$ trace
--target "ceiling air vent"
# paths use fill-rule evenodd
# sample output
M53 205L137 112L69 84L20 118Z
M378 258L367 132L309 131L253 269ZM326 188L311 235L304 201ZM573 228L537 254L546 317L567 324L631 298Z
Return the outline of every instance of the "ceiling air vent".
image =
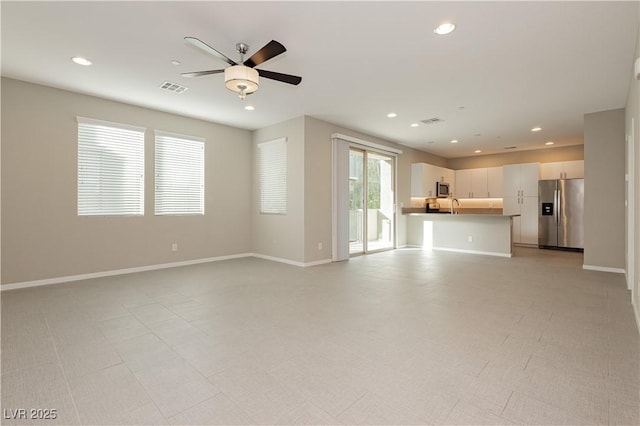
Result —
M171 92L178 93L182 93L189 89L188 88L184 86L182 86L178 84L165 81L160 87L160 88Z
M426 124L434 124L439 123L444 121L443 119L436 117L432 117L434 118L430 118L426 119L420 121L423 123Z
M518 148L515 146L507 146L509 147L504 147L505 150L510 150Z

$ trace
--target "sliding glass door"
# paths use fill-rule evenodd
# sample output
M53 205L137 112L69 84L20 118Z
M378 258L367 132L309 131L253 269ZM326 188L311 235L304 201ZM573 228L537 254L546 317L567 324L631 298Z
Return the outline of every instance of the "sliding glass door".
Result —
M351 148L349 152L349 253L353 255L392 248L394 247L394 232L395 228L394 217L395 183L394 158L380 153L361 149Z

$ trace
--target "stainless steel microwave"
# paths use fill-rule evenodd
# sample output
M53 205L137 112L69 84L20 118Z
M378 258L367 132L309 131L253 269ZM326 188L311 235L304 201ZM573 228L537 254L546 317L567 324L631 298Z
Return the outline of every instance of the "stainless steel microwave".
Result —
M450 187L449 183L440 182L436 182L436 194L438 198L448 198L450 194Z

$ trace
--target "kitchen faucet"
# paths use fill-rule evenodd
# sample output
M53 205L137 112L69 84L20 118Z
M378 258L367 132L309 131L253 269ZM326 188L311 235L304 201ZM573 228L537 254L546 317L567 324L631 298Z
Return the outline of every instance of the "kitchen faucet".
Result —
M450 213L453 214L457 214L454 209L454 201L457 205L458 208L460 205L459 200L457 198L453 198L451 201L451 209Z

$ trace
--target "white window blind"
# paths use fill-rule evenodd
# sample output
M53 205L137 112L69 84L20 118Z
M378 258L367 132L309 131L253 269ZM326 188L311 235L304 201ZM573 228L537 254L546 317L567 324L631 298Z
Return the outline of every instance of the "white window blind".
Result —
M90 119L77 116L78 128L78 215L144 215L144 128Z
M155 136L155 215L175 215L204 214L204 139L156 131Z
M272 214L286 214L287 210L287 149L286 138L283 138L258 144L259 167L260 173L260 212Z

